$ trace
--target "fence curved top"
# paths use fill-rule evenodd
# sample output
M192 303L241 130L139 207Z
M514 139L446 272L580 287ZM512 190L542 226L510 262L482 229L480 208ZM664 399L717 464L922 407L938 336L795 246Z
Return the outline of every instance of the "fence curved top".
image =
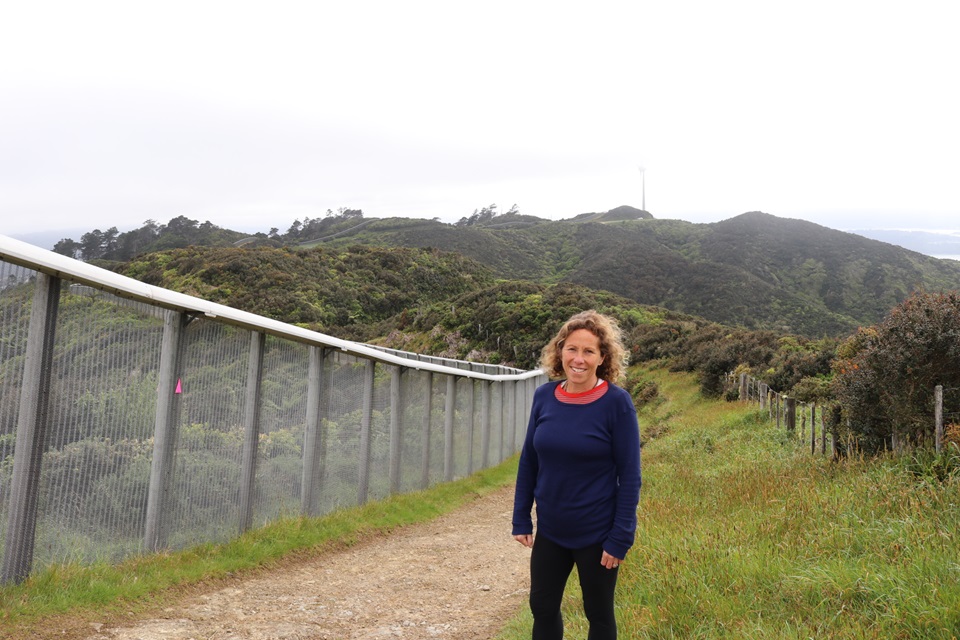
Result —
M542 375L539 369L511 374L491 374L405 357L380 348L338 338L230 307L152 285L67 257L0 234L0 260L42 272L54 277L86 285L126 298L193 315L199 315L244 328L317 346L336 349L354 356L409 368L490 381L522 380Z

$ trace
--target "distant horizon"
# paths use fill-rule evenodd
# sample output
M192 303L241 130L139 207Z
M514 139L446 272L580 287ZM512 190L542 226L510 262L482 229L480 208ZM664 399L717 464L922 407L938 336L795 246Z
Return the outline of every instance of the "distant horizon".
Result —
M444 2L375 2L371 3L296 2L266 11L256 3L192 3L155 9L143 4L62 3L53 14L43 3L21 2L7 16L0 55L17 63L0 65L0 234L64 233L93 220L120 230L179 215L243 232L288 228L291 222L343 207L363 210L369 217L438 219L449 224L491 203L552 221L636 202L658 219L710 224L755 211L841 230L910 227L952 229L960 218L954 182L960 171L960 101L950 81L960 50L953 5L941 2L900 5L858 1L811 4L632 2L597 3L571 10L536 3L492 2L465 19Z
M143 227L145 220L136 225L106 224L95 224L89 226L55 230L7 233L0 229L0 234L28 243L46 250L52 250L55 244L66 237L78 241L82 235L94 230L104 230L116 227L121 234ZM909 227L896 227L883 225L875 227L839 228L805 219L805 221L839 231L861 235L868 232L893 232L941 235L960 241L960 229ZM271 228L278 227L272 224L265 227L256 228L249 224L231 226L185 215L187 218L201 223L210 222L221 228L244 233L268 233ZM885 239L873 238L941 259L960 260L960 254L942 254L938 255L903 246ZM427 217L392 215L394 216L364 215L369 219L401 218L431 220L437 218ZM692 224L710 224L737 217L743 213L710 222L702 222L686 221ZM173 215L166 220L155 220L163 226L180 215ZM313 216L301 216L280 224L290 225L295 221ZM782 219L797 219L790 216L769 214ZM663 220L678 219L665 217L661 218L651 213L655 219ZM455 222L440 219L443 224L455 224ZM562 218L557 220L572 220L576 215L569 218ZM554 221L548 218L541 218L548 221ZM620 205L638 208L632 205Z
M927 228L913 227L859 227L854 229L839 229L846 231L866 230L875 231L915 232L922 233L931 233L949 235L960 235L960 229Z

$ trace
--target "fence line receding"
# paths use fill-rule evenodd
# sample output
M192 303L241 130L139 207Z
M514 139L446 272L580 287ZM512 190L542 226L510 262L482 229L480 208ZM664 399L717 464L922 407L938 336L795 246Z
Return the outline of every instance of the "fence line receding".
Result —
M509 458L521 445L533 387L544 380L541 372L422 356L349 342L145 284L0 236L0 540L3 550L1 583L18 582L40 568L62 562L118 561L135 554L225 541L241 532L287 516L316 515L465 476Z

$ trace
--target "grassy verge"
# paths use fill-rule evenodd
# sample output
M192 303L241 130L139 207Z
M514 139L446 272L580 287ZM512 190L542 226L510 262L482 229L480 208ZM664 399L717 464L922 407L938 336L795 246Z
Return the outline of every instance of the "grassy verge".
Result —
M693 379L654 370L649 375L657 381L663 402L642 412L644 485L640 505L637 541L621 571L618 598L620 633L623 638L956 638L960 633L960 482L906 470L902 461L891 459L832 461L810 454L803 444L766 421L766 414L740 404L706 401L698 397ZM575 574L564 604L568 639L587 638ZM499 640L529 638L530 614L524 610L498 635Z
M126 614L157 607L178 596L183 589L237 574L262 569L305 553L314 554L325 550L354 544L366 538L384 534L397 527L430 520L513 482L516 474L516 458L458 481L441 484L424 491L393 496L386 500L332 513L320 518L300 518L281 521L248 533L226 544L205 546L183 551L134 558L120 565L54 566L31 577L20 585L0 587L0 637L28 637L32 628L48 625L51 618L104 618L105 614Z

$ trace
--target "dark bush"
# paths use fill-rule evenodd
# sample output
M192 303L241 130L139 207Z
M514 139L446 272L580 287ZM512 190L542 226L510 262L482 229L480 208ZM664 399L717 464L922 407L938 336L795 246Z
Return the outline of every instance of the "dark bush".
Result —
M899 305L877 326L860 330L837 349L832 387L835 398L843 405L843 416L864 449L871 452L906 444L921 444L932 441L934 427L933 414L934 390L937 384L950 389L960 387L960 297L957 292L935 294L916 293ZM944 414L960 411L960 400L954 394L945 396Z

